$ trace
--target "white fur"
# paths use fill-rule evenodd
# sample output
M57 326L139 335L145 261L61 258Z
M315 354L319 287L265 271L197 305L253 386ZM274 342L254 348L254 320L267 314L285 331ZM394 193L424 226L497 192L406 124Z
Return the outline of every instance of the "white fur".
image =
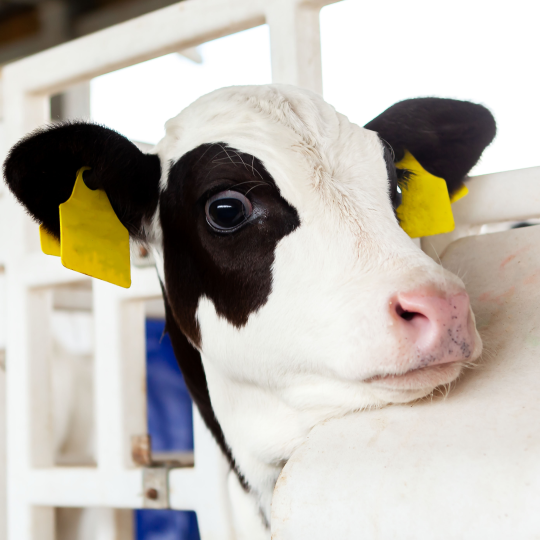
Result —
M356 410L415 399L433 391L433 386L412 391L392 391L375 388L363 380L380 373L401 373L417 361L393 332L387 306L392 295L427 285L450 291L462 291L462 281L442 269L416 247L396 222L388 195L388 178L379 136L352 123L313 93L289 86L273 86L224 88L202 97L166 124L166 135L156 148L163 164L172 162L203 143L222 142L260 159L274 179L283 197L297 209L302 225L279 242L274 259L272 291L265 305L250 317L247 324L239 330L217 314L212 301L201 297L197 313L202 335L201 353L213 407L240 469L248 481L265 515L269 518L273 486L283 465L317 422ZM162 187L166 187L168 170L163 170ZM480 344L473 356L480 354Z

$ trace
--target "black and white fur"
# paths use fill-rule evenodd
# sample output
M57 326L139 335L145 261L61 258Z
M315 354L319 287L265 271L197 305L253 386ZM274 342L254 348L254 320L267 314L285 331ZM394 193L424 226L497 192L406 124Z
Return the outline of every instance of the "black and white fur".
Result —
M239 538L267 538L273 487L284 464L316 423L365 408L417 399L458 376L460 369L403 391L370 383L379 375L402 373L414 360L387 321L386 306L392 294L427 284L442 290L463 290L461 280L445 271L423 254L400 228L393 211L399 202L395 163L408 149L428 171L447 180L450 193L455 190L496 134L492 116L482 105L428 97L400 102L361 129L313 93L286 85L228 87L204 96L166 123L166 134L150 155L142 153L124 137L105 127L82 122L50 126L30 134L12 149L4 165L4 176L12 192L51 233L59 237L58 206L70 196L77 170L84 165L93 168L84 178L89 187L105 189L115 211L135 239L148 243L155 253L164 287L168 333L195 404L232 466L231 489L237 507L251 505L261 511L240 519ZM214 194L230 190L249 198L254 212L237 230L227 233L214 229L207 220L206 203ZM479 338L471 359L481 354Z

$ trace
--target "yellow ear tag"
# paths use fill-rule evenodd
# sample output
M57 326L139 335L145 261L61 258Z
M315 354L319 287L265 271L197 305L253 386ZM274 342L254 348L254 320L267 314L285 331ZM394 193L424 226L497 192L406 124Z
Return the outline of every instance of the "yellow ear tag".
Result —
M40 236L40 245L43 253L50 255L56 256L60 257L61 253L61 249L60 242L44 228L42 223L39 228Z
M83 181L83 173L89 167L84 167L79 170L71 197L59 207L60 215L61 245L61 262L66 268L127 288L131 286L129 233L117 217L105 192L99 189L91 191Z
M411 171L411 178L399 185L402 192L402 203L396 210L402 229L412 238L421 237L445 233L454 230L455 226L447 185L444 179L435 176L426 171L414 157L406 150L404 158L396 164L397 168Z

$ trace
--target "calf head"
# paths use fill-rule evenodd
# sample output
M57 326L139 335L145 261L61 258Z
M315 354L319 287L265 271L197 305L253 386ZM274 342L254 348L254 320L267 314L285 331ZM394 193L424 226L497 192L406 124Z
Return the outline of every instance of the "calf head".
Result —
M477 359L482 347L462 281L428 258L401 229L394 211L401 201L395 164L408 149L428 171L447 180L449 191L454 192L496 132L493 118L485 108L471 103L432 98L408 100L393 106L363 128L353 124L314 94L293 87L274 85L221 89L201 98L167 123L165 136L151 154L143 154L124 137L104 127L80 122L53 126L32 133L13 148L4 165L5 177L13 193L50 232L59 237L58 206L70 196L78 167L91 166L86 185L105 190L116 212L134 237L153 247L163 281L167 310L167 326L190 390L205 419L227 454L231 450L248 480L256 484L257 471L248 464L255 454L260 462L276 464L283 460L317 421L366 407L416 399L457 378L464 365Z

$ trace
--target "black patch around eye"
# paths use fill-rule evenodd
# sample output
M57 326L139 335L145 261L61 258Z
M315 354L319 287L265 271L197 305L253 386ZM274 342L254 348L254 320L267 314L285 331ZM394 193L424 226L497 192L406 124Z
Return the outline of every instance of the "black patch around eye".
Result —
M300 225L298 213L281 195L272 177L259 159L221 143L202 145L181 157L170 169L167 187L160 198L160 216L163 233L165 283L172 310L184 334L198 347L201 343L200 330L195 316L200 298L204 296L212 301L218 314L238 328L247 324L249 316L265 304L272 290L272 269L277 243Z

